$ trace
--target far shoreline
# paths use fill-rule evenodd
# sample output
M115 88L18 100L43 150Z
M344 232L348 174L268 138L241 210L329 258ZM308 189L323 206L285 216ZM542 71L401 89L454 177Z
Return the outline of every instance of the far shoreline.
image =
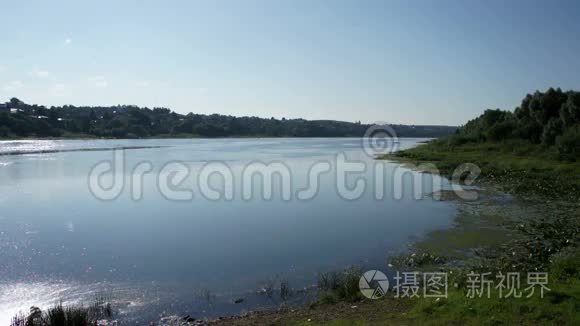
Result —
M161 136L125 138L92 137L88 135L87 136L71 137L0 137L0 141L46 140L154 140L177 139L338 139L355 138L362 139L370 137L358 136L283 136L262 136L258 135L254 136L246 136L242 135L230 136L219 136L213 137L178 135L165 137ZM400 136L395 139L429 139L429 140L418 142L419 143L426 143L430 140L434 139L438 137L420 137Z

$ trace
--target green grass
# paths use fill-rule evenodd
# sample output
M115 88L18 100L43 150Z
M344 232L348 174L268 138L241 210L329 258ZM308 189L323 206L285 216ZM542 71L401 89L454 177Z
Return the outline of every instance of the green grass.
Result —
M437 301L433 299L416 299L414 304L408 312L401 314L384 313L377 318L370 320L361 315L353 318L348 317L322 321L293 320L286 320L283 325L334 325L338 326L363 325L492 325L580 325L580 280L575 279L569 282L560 282L549 286L551 291L546 291L543 299L537 295L531 298L504 298L500 299L497 290L492 290L490 297L467 298L464 291L454 289L449 291L448 298ZM371 303L375 310L381 311L388 310L389 301L378 301Z
M550 280L548 285L549 291L544 292L544 298L540 297L539 292L530 298L526 298L527 292L523 292L522 298L500 298L499 294L497 289L491 289L489 299L485 293L482 297L470 298L466 296L467 290L461 286L457 288L450 286L447 298L440 299L426 298L413 299L407 309L403 312L392 313L389 307L393 305L393 300L406 300L393 298L382 300L364 302L368 305L360 315L354 317L352 312L346 312L344 317L321 321L313 320L285 320L284 325L580 325L580 251L576 248L556 256L549 272ZM370 311L377 311L381 313L376 318L370 319L364 314ZM525 275L522 274L522 284L520 289L526 288ZM449 283L453 284L457 279L452 278Z
M520 298L499 298L498 290L492 289L490 298L485 297L467 298L465 289L459 289L451 288L447 300L420 299L408 314L408 318L415 323L427 325L512 325L516 324L533 325L580 325L580 250L576 248L569 248L553 257L553 262L549 270L549 289L542 299L537 293L530 298L525 298L526 293ZM523 282L521 288L527 287Z
M537 296L530 298L506 298L500 299L497 290L491 290L491 298L467 298L464 291L456 290L450 291L449 296L446 300L420 299L409 313L409 320L414 323L426 325L513 325L517 324L534 325L580 325L580 280L574 280L570 282L551 285L551 291L545 293L544 299Z
M580 196L580 162L561 161L554 151L540 146L521 141L511 141L499 143L470 143L458 145L454 145L450 139L444 138L420 145L414 148L380 157L380 159L388 159L416 164L423 163L433 163L442 175L451 177L456 168L465 163L472 163L477 165L481 170L480 182L502 186L504 190L524 196L534 195L562 200L577 201Z

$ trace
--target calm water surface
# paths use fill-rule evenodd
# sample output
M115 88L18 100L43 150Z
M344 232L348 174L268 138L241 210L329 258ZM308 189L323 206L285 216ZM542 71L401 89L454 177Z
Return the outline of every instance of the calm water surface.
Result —
M314 285L319 272L341 269L352 264L386 270L386 257L404 249L410 242L431 230L450 227L456 208L450 203L435 201L428 197L414 199L410 171L402 184L392 182L396 169L402 169L395 163L374 160L361 149L361 139L337 139L264 139L21 141L0 142L0 153L29 153L17 155L0 155L0 325L7 324L14 312L27 310L32 305L44 307L64 299L64 303L89 302L97 295L105 295L112 300L122 319L135 321L154 320L163 314L191 315L197 317L230 314L277 304L276 300L254 294L271 280L287 280L295 290ZM340 153L365 164L366 172L350 174L348 183L351 188L358 178L367 183L365 193L356 200L343 200L337 190L335 172L320 176L320 189L311 200L283 200L278 190L270 201L257 196L245 201L240 194L241 173L250 161L283 162L291 172L293 194L308 185L308 170L314 163L328 161L335 168L336 155ZM133 169L139 162L150 162L154 170L143 179L143 200L133 201L128 185L117 199L103 202L92 195L88 185L88 174L96 163L113 158L113 147L158 146L162 147L125 150L125 179L130 180ZM233 201L205 199L196 188L196 176L205 163L221 161L233 171L235 188ZM191 176L178 187L193 190L194 199L180 202L166 199L157 187L157 174L167 162L182 162L190 168ZM383 199L376 199L374 168L377 163L384 169L385 191ZM421 139L401 139L401 148L413 147ZM395 191L404 188L402 199L392 198ZM68 151L88 148L101 149L97 151ZM245 298L244 302L235 304L231 301L236 298ZM433 190L426 186L422 194L426 195ZM432 176L421 175L428 184ZM221 185L219 178L211 184ZM301 300L309 295L307 290Z

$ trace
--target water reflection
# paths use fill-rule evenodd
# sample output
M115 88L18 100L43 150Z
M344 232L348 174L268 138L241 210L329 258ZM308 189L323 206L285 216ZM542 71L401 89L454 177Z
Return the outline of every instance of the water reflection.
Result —
M387 188L383 199L377 201L372 190L375 181L372 166L375 162L360 149L360 139L219 139L215 140L127 140L59 141L37 144L11 144L12 148L34 148L50 146L66 149L88 146L94 148L125 146L167 146L126 151L127 174L138 162L149 161L157 169L146 179L142 201L132 201L127 188L116 201L104 202L92 197L87 185L87 175L96 163L112 157L112 151L70 152L0 156L0 240L0 315L35 305L43 307L61 299L72 302L92 300L97 292L109 292L126 318L132 318L139 314L154 318L164 312L185 313L197 316L226 314L273 304L256 293L266 281L275 278L288 280L294 289L309 288L316 282L317 272L340 269L352 264L383 269L387 255L404 249L411 239L434 229L450 227L454 210L452 204L428 199L414 200L410 179L404 179L404 197L397 201L390 194L395 189ZM292 172L292 179L298 190L307 180L308 167L318 160L333 159L339 153L345 153L349 159L365 162L369 167L357 177L365 178L371 188L358 200L348 201L337 195L332 173L321 177L319 193L309 201L260 200L243 201L239 194L231 201L208 201L198 194L189 202L170 202L157 191L155 175L164 164L171 161L186 162L192 168L193 178L206 161L226 162L234 171L241 171L248 162L278 160L288 165ZM216 297L215 301L210 307L197 295L209 290ZM384 178L392 178L396 164L386 162ZM416 144L417 139L401 139L401 149ZM244 296L244 303L235 304L231 300Z

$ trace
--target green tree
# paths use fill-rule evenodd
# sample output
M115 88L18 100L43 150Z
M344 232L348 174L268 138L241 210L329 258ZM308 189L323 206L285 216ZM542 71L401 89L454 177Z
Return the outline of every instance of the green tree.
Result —
M552 145L555 143L556 137L557 137L562 134L563 130L563 128L561 120L557 118L551 118L547 124L544 128L542 135L542 143L546 145Z
M576 158L580 156L580 127L576 127L566 131L563 135L557 137L556 142L556 147L559 153L563 158L571 160L576 160Z
M18 99L14 97L10 99L9 103L11 108L20 108L23 103L23 102Z
M0 126L0 137L9 137L11 134L11 129L6 126Z
M489 127L488 136L489 140L494 141L499 141L507 139L511 137L515 128L515 122L509 120L504 121L494 124L490 129Z
M577 123L580 123L580 93L576 92L570 92L567 97L566 102L562 106L560 110L560 115L562 120L566 126L571 126Z

